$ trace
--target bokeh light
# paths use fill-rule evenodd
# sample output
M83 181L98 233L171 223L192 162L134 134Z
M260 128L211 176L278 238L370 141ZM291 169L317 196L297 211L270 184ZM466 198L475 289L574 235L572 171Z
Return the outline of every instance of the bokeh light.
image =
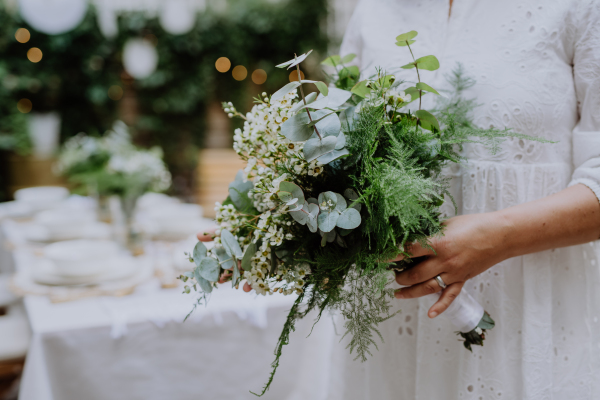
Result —
M29 41L31 36L29 31L24 28L20 28L16 31L15 35L15 39L20 43L25 43Z
M256 69L252 74L251 78L254 83L258 85L264 84L267 79L267 72L261 69Z
M108 90L108 94L109 98L115 101L116 101L120 100L123 96L123 89L118 85L112 85Z
M29 113L32 109L32 103L29 99L25 98L23 98L17 102L17 109L22 113Z
M43 55L41 50L39 48L33 47L28 50L27 55L28 60L34 63L38 63L42 59Z
M237 81L241 81L245 79L248 75L246 67L239 65L235 67L234 68L232 72L233 78L237 80Z
M298 75L297 70L293 70L289 75L289 79L291 83L293 81L298 81ZM302 81L305 77L304 72L302 71L300 71L300 74Z
M228 71L231 67L231 61L226 57L220 57L215 63L216 68L219 72L224 73Z

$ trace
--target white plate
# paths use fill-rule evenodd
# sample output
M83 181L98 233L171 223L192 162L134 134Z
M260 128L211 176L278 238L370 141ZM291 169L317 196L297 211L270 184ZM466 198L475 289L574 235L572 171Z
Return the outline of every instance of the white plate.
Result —
M52 261L45 259L40 260L32 274L33 280L38 283L46 285L58 286L85 285L98 284L109 281L114 281L128 278L140 271L141 264L134 258L130 256L124 256L112 260L106 265L106 269L94 276L70 277L64 276L59 273Z
M96 222L94 223L82 225L69 230L50 232L46 227L36 223L23 224L25 238L29 241L43 243L85 238L86 239L108 239L111 233L110 229L110 225L103 223Z

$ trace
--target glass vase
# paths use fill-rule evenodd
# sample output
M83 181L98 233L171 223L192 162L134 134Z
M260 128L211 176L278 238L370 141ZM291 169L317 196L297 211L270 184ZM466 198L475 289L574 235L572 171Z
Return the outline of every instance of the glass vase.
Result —
M135 257L144 253L143 244L143 236L141 230L136 225L134 217L137 203L139 196L127 195L119 196L120 205L123 218L122 217L121 231L119 235L119 240L123 246L127 248Z

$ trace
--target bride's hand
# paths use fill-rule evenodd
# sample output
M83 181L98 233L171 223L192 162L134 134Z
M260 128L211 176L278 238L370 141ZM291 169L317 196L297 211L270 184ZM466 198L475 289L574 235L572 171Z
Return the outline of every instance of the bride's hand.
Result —
M214 240L215 229L206 232L198 233L197 236L198 240L204 242L210 242ZM218 283L225 283L232 273L226 270L220 277ZM250 292L251 288L249 284L245 282L243 287L243 291ZM240 268L240 265L237 266Z
M429 317L433 318L445 311L459 294L463 286L467 280L481 273L506 258L501 245L503 237L497 228L493 213L457 216L446 221L444 235L430 238L430 243L436 253L415 243L406 251L411 254L412 258L421 257L426 259L410 269L396 274L396 280L400 285L409 286L395 291L395 297L401 299L415 298L438 292L442 290L435 278L438 274L447 286L438 301L431 307L428 313ZM392 261L402 260L402 255Z

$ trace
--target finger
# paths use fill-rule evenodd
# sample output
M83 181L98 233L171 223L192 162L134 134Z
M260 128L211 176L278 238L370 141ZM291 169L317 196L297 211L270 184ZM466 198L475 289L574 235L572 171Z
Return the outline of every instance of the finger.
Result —
M209 242L214 240L215 230L216 229L209 229L211 230L204 231L197 234L198 241L199 240L203 242Z
M245 282L243 287L243 291L246 292L250 292L252 289L250 285L247 283L249 282Z
M407 270L399 272L396 272L396 282L404 286L412 286L417 284L426 282L442 272L440 263L434 258L430 258Z
M452 303L460 293L463 286L464 286L464 282L457 282L447 286L443 291L438 301L432 306L428 312L428 316L431 318L434 318L444 312Z
M407 246L407 247L405 251L411 255L411 258L414 258L429 255L433 255L435 254L433 250L431 248L422 246L419 242L414 242Z
M436 280L430 279L423 283L399 289L395 291L395 297L399 299L405 299L416 298L439 292L442 290Z
M404 251L407 253L409 253L411 258L421 257L428 255L433 255L434 253L430 248L424 247L417 242L406 245ZM392 260L388 260L388 262L392 262L399 261L403 260L407 258L405 254L400 254Z
M227 282L227 280L230 276L231 278L232 273L228 271L225 271L220 277L218 283L222 283L220 284Z

